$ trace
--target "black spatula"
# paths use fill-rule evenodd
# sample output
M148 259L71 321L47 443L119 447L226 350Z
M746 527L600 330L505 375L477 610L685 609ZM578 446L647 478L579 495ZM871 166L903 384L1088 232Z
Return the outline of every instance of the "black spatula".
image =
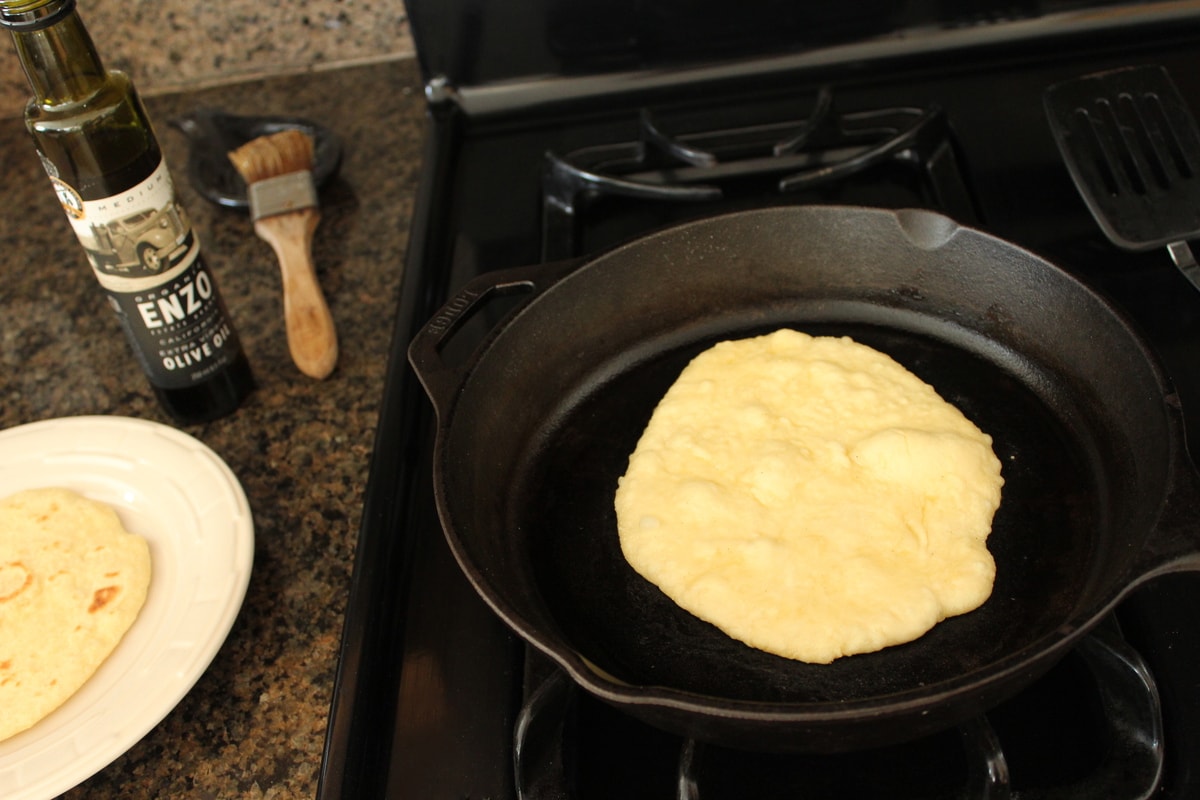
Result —
M1043 96L1049 124L1074 182L1104 233L1117 246L1130 251L1143 251L1165 246L1184 275L1200 289L1200 270L1187 241L1200 235L1200 132L1186 102L1164 68L1157 66L1138 66L1092 74L1048 87Z

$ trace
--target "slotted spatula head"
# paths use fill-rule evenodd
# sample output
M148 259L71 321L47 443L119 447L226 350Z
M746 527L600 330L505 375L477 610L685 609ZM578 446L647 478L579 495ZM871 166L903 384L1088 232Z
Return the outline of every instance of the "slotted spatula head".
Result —
M1104 233L1116 246L1133 251L1142 251L1186 241L1200 235L1200 132L1188 106L1165 69L1158 66L1139 66L1092 74L1051 86L1044 94L1044 106L1054 136L1074 182Z

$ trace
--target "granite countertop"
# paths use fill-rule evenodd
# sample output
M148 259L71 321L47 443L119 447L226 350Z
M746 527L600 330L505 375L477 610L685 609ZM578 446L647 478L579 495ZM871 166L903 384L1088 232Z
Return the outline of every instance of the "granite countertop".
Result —
M407 59L148 98L146 102L178 186L248 353L259 387L238 411L223 420L183 429L208 445L229 464L247 492L255 526L255 562L245 602L226 642L194 688L154 729L112 764L63 796L67 798L309 798L315 795L356 541L419 165L423 104L416 62ZM171 423L154 398L67 224L20 120L0 120L1 199L7 210L0 223L0 429L49 418L89 414L120 415ZM323 122L341 137L345 150L340 174L321 193L322 220L314 242L314 261L340 334L340 361L331 378L319 383L300 374L289 358L284 330L278 266L268 245L255 236L247 214L217 207L199 197L186 180L187 141L166 121L199 107L215 107L231 112L299 115Z

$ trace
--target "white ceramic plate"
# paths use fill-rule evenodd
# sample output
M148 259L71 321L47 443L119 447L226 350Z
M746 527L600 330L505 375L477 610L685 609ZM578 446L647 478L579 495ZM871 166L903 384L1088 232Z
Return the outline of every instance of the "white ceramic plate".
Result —
M74 697L31 728L0 743L0 798L7 800L44 800L64 792L105 767L143 737L173 709L206 670L228 634L245 596L253 559L253 522L245 493L231 470L210 448L179 430L146 420L85 415L23 425L0 432L0 498L28 488L61 486L113 506L127 529L148 539L153 570L147 599L137 619L110 656Z

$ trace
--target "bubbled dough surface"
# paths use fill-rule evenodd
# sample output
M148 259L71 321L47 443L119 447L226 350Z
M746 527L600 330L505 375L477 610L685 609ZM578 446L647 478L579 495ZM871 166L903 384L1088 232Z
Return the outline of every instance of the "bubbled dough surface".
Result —
M977 609L991 594L996 565L985 545L1004 482L990 438L929 386L886 355L846 338L813 337L789 329L760 337L720 343L692 360L658 405L621 478L615 499L621 548L632 567L683 608L752 647L812 664L917 639L944 618Z
M0 500L0 742L34 725L73 695L108 657L135 620L147 597L152 568L147 540L126 531L111 507L66 489L50 488L22 491Z

